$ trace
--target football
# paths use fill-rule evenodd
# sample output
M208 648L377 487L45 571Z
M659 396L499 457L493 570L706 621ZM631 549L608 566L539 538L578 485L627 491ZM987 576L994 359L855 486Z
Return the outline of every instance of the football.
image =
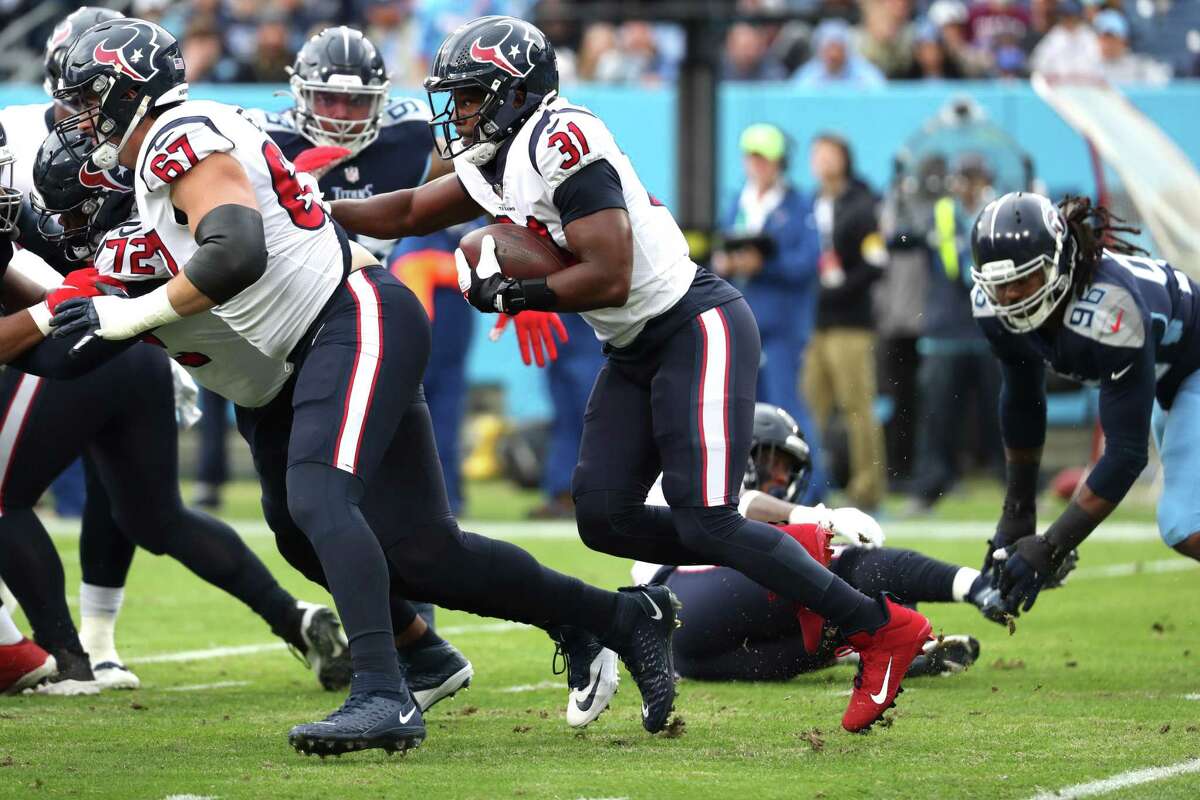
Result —
M520 279L545 277L570 265L565 255L548 236L544 236L527 227L514 224L501 223L487 226L473 230L462 238L459 245L472 266L477 265L483 240L486 235L493 236L496 246L496 257L505 276Z

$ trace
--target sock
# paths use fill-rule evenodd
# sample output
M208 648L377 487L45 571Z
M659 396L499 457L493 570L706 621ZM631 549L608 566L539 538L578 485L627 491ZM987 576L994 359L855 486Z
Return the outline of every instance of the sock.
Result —
M872 633L886 622L886 615L882 606L879 602L863 594L835 575L821 596L821 613L838 627L843 635L847 636L864 631Z
M436 633L432 627L428 627L423 635L416 640L398 649L405 652L412 652L435 646L445 644L445 640Z
M109 662L120 663L115 644L115 626L123 601L124 587L104 587L81 582L79 595L81 620L80 639L85 651L89 653L94 664Z
M968 598L974 594L977 587L975 583L983 578L980 571L967 567L961 567L954 576L952 591L952 597L955 602L969 602Z
M6 607L0 605L0 646L11 645L19 643L24 637L15 625Z

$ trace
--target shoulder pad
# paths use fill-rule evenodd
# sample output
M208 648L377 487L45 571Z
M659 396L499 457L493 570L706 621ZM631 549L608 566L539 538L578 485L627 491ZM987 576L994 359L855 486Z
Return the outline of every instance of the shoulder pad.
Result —
M995 313L988 301L983 290L979 285L975 285L971 290L970 296L972 305L973 316L978 319L979 318L995 317Z
M1138 349L1145 343L1145 330L1143 316L1134 296L1124 287L1110 283L1094 283L1085 290L1082 297L1071 298L1064 312L1064 323L1068 329L1081 336L1107 346Z
M288 110L277 112L270 112L255 108L244 109L244 115L265 132L269 133L286 132L293 133L298 131L292 113Z
M184 104L182 113L165 115L166 122L162 122L151 132L150 139L144 147L138 167L138 174L150 192L171 184L213 152L230 152L235 144L222 130L222 125L233 124L231 119L221 119L216 115L188 113Z
M416 98L402 97L396 97L390 99L383 112L382 123L383 127L406 122L413 122L428 123L432 117L430 110L425 101Z
M529 156L535 167L553 191L568 178L588 165L609 155L614 146L613 138L602 121L586 109L568 106L549 110L537 121L529 141Z

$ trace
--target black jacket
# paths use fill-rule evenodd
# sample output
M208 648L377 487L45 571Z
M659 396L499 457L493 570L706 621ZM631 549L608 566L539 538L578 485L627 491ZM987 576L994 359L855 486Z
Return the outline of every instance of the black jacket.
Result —
M877 198L867 185L858 179L852 179L846 191L834 201L833 215L832 246L839 259L846 278L837 288L822 286L819 294L816 328L851 327L873 329L875 325L871 294L871 284L881 276L883 242L879 229ZM868 260L869 255L875 263Z

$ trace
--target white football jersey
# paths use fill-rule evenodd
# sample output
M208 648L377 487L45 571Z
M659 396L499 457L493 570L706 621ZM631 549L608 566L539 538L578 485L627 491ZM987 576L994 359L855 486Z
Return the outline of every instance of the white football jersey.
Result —
M293 366L281 358L274 359L267 356L233 330L227 322L216 314L214 309L157 328L143 338L159 345L201 385L241 406L256 407L266 404L276 396L290 377ZM100 274L114 277L128 284L169 279L178 272L179 264L162 246L161 238L153 230L145 228L135 217L106 234L94 258L94 265Z
M499 185L494 187L478 168L461 155L454 160L455 171L473 200L496 218L547 231L557 245L569 251L562 222L552 196L567 179L595 161L606 159L619 175L633 236L633 269L628 300L622 307L580 312L601 341L620 347L631 344L649 320L667 311L681 299L691 286L698 267L690 260L688 244L671 213L644 188L627 156L621 151L604 123L587 109L553 96L520 127L509 145Z
M139 152L134 177L138 212L146 227L157 236L165 259L177 269L183 267L199 247L186 221L171 203L171 183L212 153L227 153L239 161L253 188L263 220L268 256L266 271L258 281L213 311L269 358L284 359L308 329L343 278L343 253L331 220L321 204L316 181L307 173L297 172L276 144L236 107L215 102L195 100L182 103L161 115L147 134Z
M33 191L32 170L37 153L49 131L47 120L52 103L45 103L8 106L0 110L0 123L3 127L7 138L7 145L14 158L14 187L27 197Z

